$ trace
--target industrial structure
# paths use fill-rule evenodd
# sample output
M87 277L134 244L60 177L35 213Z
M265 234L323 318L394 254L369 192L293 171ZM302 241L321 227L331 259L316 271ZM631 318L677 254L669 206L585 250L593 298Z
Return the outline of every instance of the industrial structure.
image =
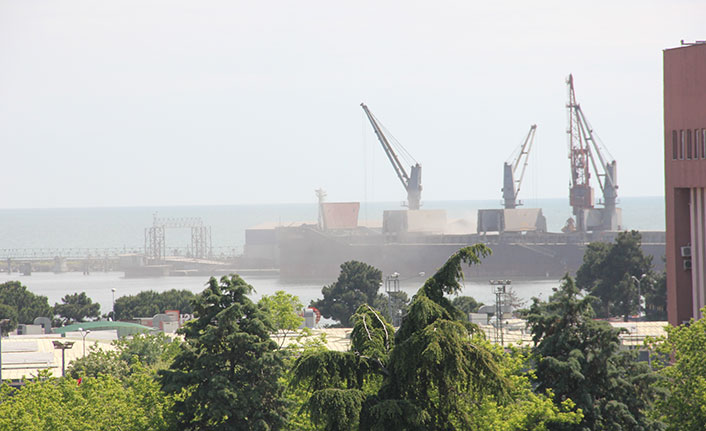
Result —
M413 160L413 164L411 165L409 175L400 160L398 154L395 152L387 135L383 132L381 123L376 119L365 104L360 103L373 128L398 178L407 192L407 207L411 210L419 210L420 208L422 186L421 182L422 168L398 142L396 145L400 153L405 155L409 159Z
M502 190L505 209L513 209L523 204L517 200L529 160L529 156L534 140L537 126L533 123L525 139L508 161L505 162L503 168L503 186ZM516 179L519 166L523 166L519 172L519 178Z
M191 233L191 245L187 252L189 257L200 259L212 258L211 234L211 230L210 226L205 226L201 218L195 217L173 218L160 218L155 214L153 218L153 226L149 227L145 229L145 256L154 263L160 263L166 258L166 233L167 229L190 229Z
M568 101L567 105L568 115L568 126L567 130L569 157L571 165L570 201L575 219L576 230L580 232L593 231L613 231L621 229L621 211L616 207L617 193L616 161L611 158L599 141L576 99L573 76L569 75L567 81ZM591 171L595 173L603 198L602 202L603 208L595 208L594 191L590 183Z
M503 164L503 209L479 209L477 217L477 232L485 234L489 232L505 233L516 232L546 232L546 220L540 208L517 209L524 204L518 198L526 170L529 163L529 156L534 142L537 126L532 124L522 144L513 152L508 161Z
M683 44L679 47L665 50L663 55L664 79L664 114L666 225L667 305L669 322L676 325L703 317L701 310L706 304L706 40L700 42Z
M582 262L586 244L595 241L613 242L620 230L620 211L616 206L617 191L616 163L601 145L576 100L572 76L568 78L569 100L569 154L572 177L570 196L578 228L553 233L547 232L545 219L540 208L517 208L522 205L518 198L536 131L535 124L531 127L520 147L503 167L503 208L479 210L475 227L466 220L447 220L445 210L421 210L421 166L414 161L408 174L398 154L409 154L399 145L393 146L389 135L365 104L361 104L398 178L407 192L407 210L384 210L381 225L358 223L359 202L325 202L325 191L317 190L319 213L318 222L262 225L246 230L245 261L279 270L280 278L287 281L320 280L337 276L341 263L350 260L363 261L378 268L387 274L415 275L421 273L433 273L452 254L462 247L474 243L487 243L494 251L480 265L466 271L466 276L475 278L498 277L555 278L577 270ZM652 256L659 270L664 252L664 232L643 232L642 246L645 253ZM595 208L590 178L592 173L596 176L603 196L602 208Z

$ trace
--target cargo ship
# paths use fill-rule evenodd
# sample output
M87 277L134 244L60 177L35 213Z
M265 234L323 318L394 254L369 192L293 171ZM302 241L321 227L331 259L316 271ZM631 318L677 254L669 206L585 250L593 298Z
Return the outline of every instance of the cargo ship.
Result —
M558 278L567 273L575 273L581 265L587 244L596 241L612 242L622 229L621 209L617 207L617 165L596 135L576 99L573 76L569 75L566 82L568 89L568 119L567 134L571 175L569 195L573 215L559 233L547 232L546 221L540 208L517 208L523 205L518 198L537 126L532 124L523 142L503 166L503 208L479 209L475 223L464 220L447 220L444 210L425 210L420 208L422 189L422 166L397 142L392 139L365 104L361 105L397 177L407 193L406 209L383 211L381 224L377 226L360 225L358 219L360 204L356 202L325 202L325 192L318 189L319 215L317 222L297 223L284 226L262 225L247 229L243 263L249 267L278 268L281 280L292 281L332 279L337 276L341 263L350 260L363 261L380 269L386 274L399 273L408 276L434 273L458 248L477 243L487 244L494 252L480 265L467 269L465 275L469 278ZM652 257L657 270L662 270L665 251L665 232L642 232L643 251ZM591 181L593 175L603 196L597 207ZM411 169L406 169L403 159Z

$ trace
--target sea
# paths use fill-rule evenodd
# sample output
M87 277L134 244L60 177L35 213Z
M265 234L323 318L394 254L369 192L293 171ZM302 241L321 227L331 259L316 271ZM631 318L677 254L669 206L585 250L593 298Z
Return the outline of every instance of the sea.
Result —
M315 222L318 216L316 203L297 204L141 207L65 208L37 209L0 209L0 254L9 249L45 250L94 249L117 249L129 252L144 250L145 229L152 225L154 217L165 218L200 218L205 226L210 226L214 251L230 255L242 253L246 229L265 223L283 225L294 222ZM164 291L171 289L187 289L196 293L201 292L208 280L203 277L124 278L122 272L92 272L87 275L74 272L56 274L35 272L28 276L0 272L0 282L19 279L32 293L47 296L50 304L58 303L65 294L84 292L101 306L102 314L111 311L114 300L124 295L134 295L144 290ZM665 210L664 197L622 197L618 204L622 210L623 230L660 231L665 230ZM303 283L281 282L277 276L244 276L254 288L253 301L280 290L296 295L304 305L320 297L322 287L336 280L326 279ZM485 208L501 208L501 202L493 200L470 200L466 201L430 201L423 204L423 209L445 209L448 219L465 219L475 224L477 210ZM572 213L567 199L538 199L524 201L524 208L541 208L546 218L548 231L560 231ZM511 288L519 298L528 302L534 297L546 299L558 284L559 280L512 280ZM399 202L361 203L359 222L367 224L379 223L384 210L401 208ZM494 303L495 296L489 283L466 281L462 295L469 295L486 304ZM190 231L183 229L169 230L166 236L166 248L184 248L189 242ZM401 289L412 296L431 274L416 275L399 280Z

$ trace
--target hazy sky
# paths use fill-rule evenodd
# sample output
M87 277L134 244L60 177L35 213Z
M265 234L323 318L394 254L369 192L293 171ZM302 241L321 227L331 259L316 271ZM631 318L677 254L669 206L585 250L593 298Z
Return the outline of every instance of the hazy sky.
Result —
M536 146L520 198L568 196L569 166L567 157L565 77L574 74L578 100L592 125L618 163L619 194L625 196L663 195L662 50L689 41L706 39L706 0L540 1L305 1L153 1L62 1L0 0L0 208L41 207L315 202L314 189L324 187L331 201L402 201L406 196L359 106L363 101L423 167L423 200L501 199L502 166L534 122L538 125Z

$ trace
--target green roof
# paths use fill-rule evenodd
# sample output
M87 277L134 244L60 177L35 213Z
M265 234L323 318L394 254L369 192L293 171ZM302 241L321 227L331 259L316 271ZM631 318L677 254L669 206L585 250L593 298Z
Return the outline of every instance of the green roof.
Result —
M134 323L115 321L93 321L91 322L81 322L57 328L52 328L52 332L56 334L64 334L67 332L75 332L81 329L85 329L93 331L106 330L117 330L118 334L120 338L138 333L152 332L154 328L149 327Z

